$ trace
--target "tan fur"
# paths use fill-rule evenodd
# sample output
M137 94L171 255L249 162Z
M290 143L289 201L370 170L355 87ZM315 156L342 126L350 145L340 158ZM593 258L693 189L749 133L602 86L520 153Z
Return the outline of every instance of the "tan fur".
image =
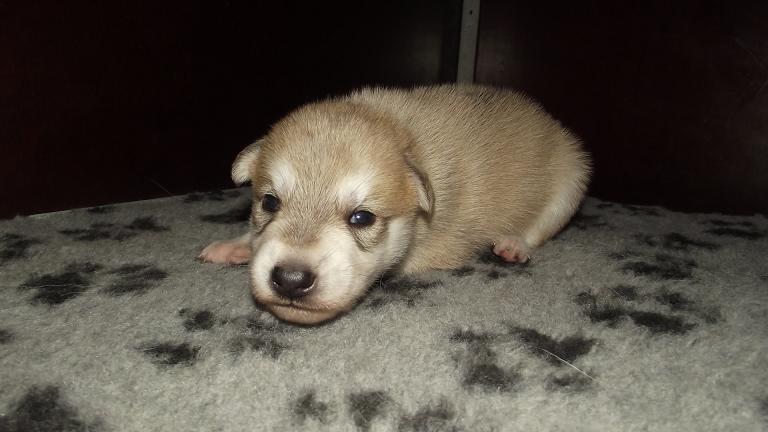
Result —
M279 191L283 207L271 222L254 206L254 231L260 231L306 258L323 275L322 251L303 253L319 245L344 244L348 231L360 250L331 253L351 269L331 269L336 272L349 270L349 277L358 279L341 292L325 286L318 276L318 292L310 298L287 305L268 292L262 269L253 269L254 296L285 320L315 323L350 308L368 285L384 271L392 268L408 273L459 266L478 250L497 243L497 254L524 262L530 251L558 232L575 211L584 194L589 176L589 159L578 140L536 104L518 93L489 87L448 85L407 90L367 89L343 97L304 106L280 121L260 142L241 152L233 167L233 177L240 183L247 177L252 181L256 204L267 193L274 193L271 175L289 165L288 176L293 190ZM377 215L377 225L361 230L345 225L348 215L355 209L332 194L343 181L348 189L350 180L361 179L360 190L368 190L361 206ZM258 234L252 241L255 256L260 255ZM333 232L338 241L329 243L326 233ZM313 308L321 307L325 313L312 315ZM202 258L217 261L216 257L204 252ZM231 243L241 249L243 241Z

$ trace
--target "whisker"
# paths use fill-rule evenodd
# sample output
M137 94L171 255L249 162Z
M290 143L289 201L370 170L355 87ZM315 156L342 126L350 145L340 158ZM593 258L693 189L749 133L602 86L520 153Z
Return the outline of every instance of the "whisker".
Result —
M595 378L588 374L571 363L565 360L553 353L543 348L539 347L534 347L554 357L561 362L569 366L590 379L593 381L598 382Z

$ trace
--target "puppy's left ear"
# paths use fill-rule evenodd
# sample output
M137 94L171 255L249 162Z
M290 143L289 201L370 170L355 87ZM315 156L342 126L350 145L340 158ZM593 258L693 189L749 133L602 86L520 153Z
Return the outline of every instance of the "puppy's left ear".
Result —
M424 172L414 161L410 155L406 155L405 159L410 171L409 175L411 182L416 188L418 195L418 203L421 210L429 217L431 216L434 210L434 193L428 178Z
M260 146L263 140L258 140L241 151L237 156L232 167L231 176L234 182L238 186L250 181L251 175L250 170L257 158L260 152Z

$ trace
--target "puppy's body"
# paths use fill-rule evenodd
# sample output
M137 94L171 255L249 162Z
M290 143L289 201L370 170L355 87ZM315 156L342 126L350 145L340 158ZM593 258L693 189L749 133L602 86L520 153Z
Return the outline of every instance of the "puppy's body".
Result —
M535 248L553 235L566 223L582 199L588 178L588 160L577 139L533 102L518 93L477 86L465 87L444 86L421 88L410 92L398 91L366 90L352 96L352 100L386 113L408 129L413 139L412 151L415 164L427 175L433 191L435 208L431 221L417 218L416 233L411 252L403 267L404 271L418 271L433 268L451 268L462 263L479 248L498 243L505 238L516 237L525 241L519 247Z
M252 181L256 203L263 203L267 195L279 197L280 209L273 212L254 206L251 234L234 241L214 243L203 251L203 259L221 262L243 261L252 250L252 286L255 297L283 319L307 323L318 322L349 309L375 278L391 268L405 273L458 267L479 249L493 245L495 253L509 261L526 261L530 252L561 229L575 211L584 194L589 174L589 161L578 140L537 105L518 93L481 86L439 86L404 90L366 89L344 97L304 106L278 123L263 140L243 151L233 166L233 177L237 182ZM285 279L273 269L298 262L303 275L311 274L312 283L299 295L282 295L274 290ZM350 224L357 211L376 215L371 225Z

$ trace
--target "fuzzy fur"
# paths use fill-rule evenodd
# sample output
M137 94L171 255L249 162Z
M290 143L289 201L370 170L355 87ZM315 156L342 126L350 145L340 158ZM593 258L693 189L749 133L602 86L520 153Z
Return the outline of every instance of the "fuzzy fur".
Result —
M529 98L512 91L479 86L446 85L408 90L365 89L346 96L303 106L282 120L263 138L240 153L233 166L233 180L253 183L254 203L251 234L232 241L214 243L200 254L204 260L218 262L241 262L248 247L253 251L251 276L254 296L282 319L304 323L320 322L350 309L375 279L388 269L407 273L458 267L479 249L494 245L494 252L508 261L526 261L531 251L558 232L572 216L584 196L591 164L578 139ZM286 261L300 261L318 275L311 295L291 302L273 293L269 277L272 267ZM376 214L376 224L358 229L347 224L350 213L362 209ZM275 214L263 211L258 204L267 193L280 197L281 209Z

